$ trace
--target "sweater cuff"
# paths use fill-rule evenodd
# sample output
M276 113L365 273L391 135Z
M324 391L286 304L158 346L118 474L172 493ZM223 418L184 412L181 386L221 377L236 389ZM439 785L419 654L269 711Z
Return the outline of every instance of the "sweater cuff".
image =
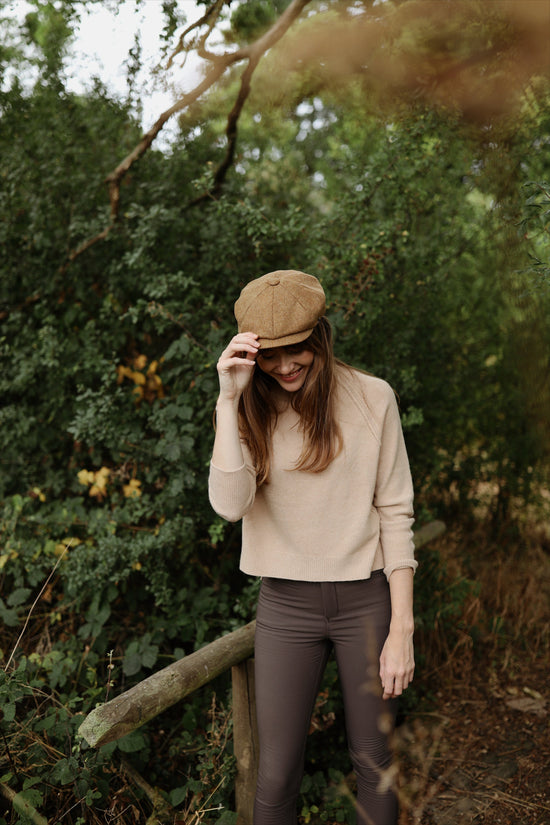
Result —
M413 571L413 576L418 566L418 562L413 559L397 561L389 565L384 567L384 573L388 581L391 575L395 570L402 569L411 568Z
M237 468L230 470L220 468L211 461L210 464L210 468L214 470L217 473L224 473L222 474L230 473L234 473L241 472L246 466L245 462Z
M229 471L220 469L211 463L209 478L209 494L210 502L215 512L223 518L231 522L235 522L241 519L252 505L255 495L255 476L252 469L244 463L241 467Z

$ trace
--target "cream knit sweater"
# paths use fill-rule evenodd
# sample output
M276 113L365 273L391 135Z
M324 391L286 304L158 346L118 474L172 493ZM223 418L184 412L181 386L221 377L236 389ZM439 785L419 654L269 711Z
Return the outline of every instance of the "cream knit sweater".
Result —
M268 482L257 489L254 468L244 445L245 464L235 471L224 471L211 464L209 482L210 501L215 511L229 521L244 520L240 569L250 575L309 581L344 581L368 578L373 570L383 568L387 577L397 568L416 567L412 537L413 509L413 488L397 405L393 391L385 381L344 367L338 367L336 413L343 437L343 450L322 473L293 470L302 448L302 435L297 414L290 408L280 415L273 437L271 468Z

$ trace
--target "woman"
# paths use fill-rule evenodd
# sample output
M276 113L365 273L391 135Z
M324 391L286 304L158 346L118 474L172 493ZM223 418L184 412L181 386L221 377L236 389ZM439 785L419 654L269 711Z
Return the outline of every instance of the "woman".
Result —
M239 329L217 362L220 390L217 405L217 424L209 481L210 500L215 511L231 522L243 518L241 569L247 574L262 577L255 640L256 695L260 756L253 825L294 825L310 718L329 653L334 648L343 695L349 751L357 779L357 812L360 825L396 825L397 797L393 787L389 738L394 727L396 698L406 689L413 677L413 599L412 484L396 401L388 383L346 366L333 357L331 327L325 315L325 296L319 280L305 273L283 269L247 283L234 307Z

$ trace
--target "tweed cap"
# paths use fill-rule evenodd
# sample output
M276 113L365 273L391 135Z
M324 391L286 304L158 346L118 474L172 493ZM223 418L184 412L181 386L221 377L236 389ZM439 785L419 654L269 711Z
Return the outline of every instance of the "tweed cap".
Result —
M318 320L325 312L325 296L321 283L313 276L297 270L280 270L269 273L250 282L243 288L234 308L239 332L253 332L258 334L261 348L269 348L294 344L305 340L310 335Z

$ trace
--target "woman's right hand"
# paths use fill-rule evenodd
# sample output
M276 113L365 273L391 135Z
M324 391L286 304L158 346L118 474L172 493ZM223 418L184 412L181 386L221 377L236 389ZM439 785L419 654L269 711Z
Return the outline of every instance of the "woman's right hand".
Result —
M221 355L217 363L217 368L220 387L220 400L234 401L238 400L251 378L259 348L258 335L250 332L236 334Z

